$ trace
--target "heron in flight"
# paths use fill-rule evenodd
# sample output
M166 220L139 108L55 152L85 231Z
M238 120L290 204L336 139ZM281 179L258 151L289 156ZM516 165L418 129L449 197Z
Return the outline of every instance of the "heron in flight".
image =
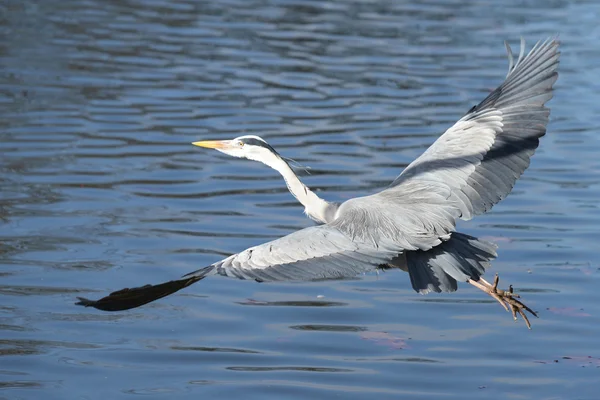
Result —
M511 286L506 290L498 289L498 274L491 284L481 276L496 256L495 244L455 231L459 219L468 220L489 210L508 195L516 181L528 166L548 123L549 111L544 104L552 98L552 88L558 76L559 44L553 37L536 44L526 56L524 39L516 63L510 46L506 43L509 62L508 73L503 83L444 133L419 157L407 166L399 176L384 190L367 196L353 198L340 204L325 201L303 184L283 157L263 139L257 136L243 136L230 140L193 142L196 146L215 149L230 156L258 161L278 171L292 194L304 207L304 212L318 224L266 243L252 247L172 281L159 284L122 289L96 301L80 298L77 304L107 311L124 310L137 307L173 293L211 275L219 275L259 281L306 281L350 277L383 267L401 269L408 272L413 288L420 293L456 291L458 281L470 283L497 300L516 319L519 314L530 329L526 311L537 317L535 312L520 301Z

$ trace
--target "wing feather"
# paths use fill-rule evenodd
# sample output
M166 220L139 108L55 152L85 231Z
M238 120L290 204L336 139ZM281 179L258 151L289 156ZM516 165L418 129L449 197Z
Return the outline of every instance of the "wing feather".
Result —
M539 138L545 134L550 111L543 105L552 98L552 87L556 80L559 56L557 39L549 39L544 42L538 42L528 54L524 57L524 41L518 59L515 64L510 46L506 45L509 56L509 72L505 81L477 106L450 128L418 158L410 164L394 182L384 192L401 193L409 187L413 190L418 185L430 185L435 182L446 187L450 192L449 201L439 206L457 208L460 212L459 218L468 219L486 212L510 193L516 181L528 167L532 156L539 144ZM420 218L437 218L432 208ZM395 199L388 195L386 199Z
M375 245L371 243L353 239L337 227L326 224L303 229L267 243L252 247L240 253L231 256L213 265L217 274L244 279L253 279L261 281L276 281L329 279L355 276L360 273L376 270L379 265L387 262L404 250L399 246L391 243Z

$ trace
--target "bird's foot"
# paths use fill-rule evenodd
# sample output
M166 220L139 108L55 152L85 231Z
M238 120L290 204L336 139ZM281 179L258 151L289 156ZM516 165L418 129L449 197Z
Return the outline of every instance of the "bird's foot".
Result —
M481 277L478 281L469 280L469 283L490 295L493 298L498 301L507 312L511 312L515 321L517 320L517 313L522 317L529 329L531 329L531 325L525 311L529 312L536 317L538 317L537 313L523 303L519 300L520 296L514 292L511 284L508 290L498 289L499 276L496 273L493 284L491 284Z

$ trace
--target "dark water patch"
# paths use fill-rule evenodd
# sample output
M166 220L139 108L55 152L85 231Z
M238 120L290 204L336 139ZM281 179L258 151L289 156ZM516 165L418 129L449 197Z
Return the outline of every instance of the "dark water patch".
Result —
M290 326L290 329L304 331L334 332L358 332L367 331L367 328L358 326L351 326L329 325L297 325L295 326Z
M258 306L264 306L287 307L335 307L346 306L349 304L343 302L321 301L300 301L302 300L294 301L262 301L250 299L243 302L237 302L237 304L245 305Z
M349 369L330 368L322 367L298 366L287 366L265 367L252 367L234 366L225 368L232 371L251 372L269 372L292 371L326 373L354 372L356 371Z
M254 354L261 354L261 352L246 349L224 348L213 347L191 346L173 346L170 348L174 350L187 351L197 351L206 352L229 353L233 353Z

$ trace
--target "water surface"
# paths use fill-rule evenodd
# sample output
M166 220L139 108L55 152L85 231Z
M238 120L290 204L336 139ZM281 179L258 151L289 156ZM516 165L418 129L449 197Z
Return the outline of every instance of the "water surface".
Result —
M5 0L0 6L0 374L0 397L15 399L125 399L141 394L151 398L347 398L473 399L490 398L547 399L597 399L600 368L600 265L598 261L600 177L600 94L599 5L584 1L349 2L319 1L28 1ZM492 264L506 286L511 282L540 315L530 332L477 290L463 284L455 294L420 296L413 291L406 273L392 272L336 282L265 284L214 277L152 304L128 312L108 313L73 306L75 296L99 297L115 289L171 279L246 248L311 225L276 173L263 165L192 147L190 141L256 134L265 138L282 154L310 167L310 175L299 171L307 185L332 202L383 189L408 163L505 77L507 64L502 41L508 38L516 47L521 34L532 42L559 33L563 53L548 132L529 169L508 198L488 214L460 225L461 231L498 242L500 258Z

